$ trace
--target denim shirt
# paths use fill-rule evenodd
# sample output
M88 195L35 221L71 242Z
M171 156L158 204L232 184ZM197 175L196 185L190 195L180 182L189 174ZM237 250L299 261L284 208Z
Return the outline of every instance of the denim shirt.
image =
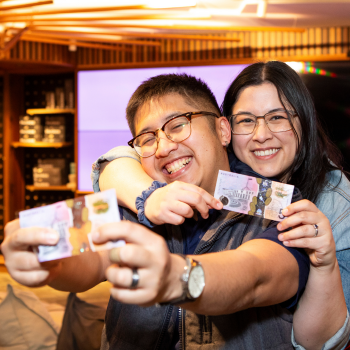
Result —
M343 288L346 302L348 310L350 310L350 231L350 202L350 183L344 174L337 170L328 173L326 185L315 203L319 210L323 212L330 222L336 245L336 253L340 270ZM127 146L120 146L114 148L100 157L93 163L92 167L91 178L94 192L99 192L100 164L106 161L111 161L118 158L126 157L134 159L140 162L140 158L134 150ZM346 339L348 339L350 330L350 320L348 316L342 328L323 346L322 350L341 349L345 348ZM295 348L299 350L305 349L296 343L292 334L292 342ZM240 166L240 161L231 157L230 158L230 165L234 162L236 162L235 166ZM257 176L257 174L252 174L252 176Z

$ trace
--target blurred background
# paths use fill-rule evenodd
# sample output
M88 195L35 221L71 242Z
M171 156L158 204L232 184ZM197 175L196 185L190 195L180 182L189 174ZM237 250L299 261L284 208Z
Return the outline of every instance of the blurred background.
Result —
M125 117L125 108L132 93L142 81L158 73L183 72L199 77L208 83L220 104L228 86L244 67L257 61L280 60L288 63L301 77L313 95L317 111L332 140L342 150L345 170L350 170L350 0L117 0L0 0L0 244L3 239L5 223L18 217L19 211L87 194L92 192L90 174L92 162L114 146L126 145L131 136ZM67 303L71 305L83 305L91 314L91 308L71 295L67 301L68 294L44 287L29 291L15 283L7 273L3 258L0 252L0 323L2 334L0 343L4 345L4 331L14 310L5 309L4 299L22 300L16 312L27 315L35 298L40 299L40 314L50 313L42 327L36 327L35 314L31 323L34 327L31 349L41 348L44 336L51 341L45 348L52 349L68 349L65 343L58 340ZM95 306L98 334L95 345L85 345L84 349L98 349L105 309L109 296L109 284L105 283L78 297ZM11 330L8 347L17 336ZM65 332L65 339L71 339L71 334ZM66 331L70 328L67 318Z

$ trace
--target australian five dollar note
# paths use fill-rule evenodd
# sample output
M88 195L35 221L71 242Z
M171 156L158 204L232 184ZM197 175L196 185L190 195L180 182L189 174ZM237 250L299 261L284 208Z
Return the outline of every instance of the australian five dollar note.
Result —
M281 221L285 218L281 211L290 204L293 196L294 186L269 180L220 170L217 181L214 197L220 200L223 204L223 209L264 218L277 221Z
M53 246L38 246L35 250L39 261L41 262L65 258L80 254L89 251L95 251L106 250L126 244L123 240L115 241L110 241L104 244L97 245L92 242L92 234L103 224L120 221L119 209L117 203L116 192L113 188L109 190L67 200L44 206L26 210L19 213L20 226L23 228L32 226L51 228L55 230L59 233L59 240L57 244Z

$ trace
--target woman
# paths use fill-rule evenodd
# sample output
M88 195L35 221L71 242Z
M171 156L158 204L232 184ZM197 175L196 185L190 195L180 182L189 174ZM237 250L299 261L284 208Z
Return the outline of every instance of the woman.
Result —
M222 107L224 116L230 117L233 135L232 142L233 151L238 158L232 157L231 169L243 162L250 166L256 173L290 183L299 188L306 200L292 204L283 213L287 218L278 227L281 231L287 228L294 228L278 237L287 245L308 248L312 266L307 287L294 318L294 329L296 342L309 349L319 348L342 327L340 331L326 344L325 348L333 348L334 342L341 348L344 344L344 337L348 336L347 312L341 285L340 275L334 247L331 224L336 241L341 268L346 268L344 258L350 251L345 234L347 227L344 219L350 212L349 196L350 184L340 170L338 154L320 127L310 95L296 73L284 63L278 62L256 63L246 68L231 85L226 94ZM100 184L101 189L116 187L120 204L127 206L135 211L135 197L153 181L144 173L140 174L140 164L131 159L136 155L128 155L132 158L119 159L109 165L101 175ZM174 207L168 207L168 194L166 188L156 190L147 200L145 211L146 217L155 224L170 223L178 224L184 221L184 216ZM126 181L117 169L121 167L129 169ZM349 283L347 273L342 273L344 288ZM116 186L122 179L123 187ZM325 212L327 219L319 209ZM331 206L332 200L336 205Z

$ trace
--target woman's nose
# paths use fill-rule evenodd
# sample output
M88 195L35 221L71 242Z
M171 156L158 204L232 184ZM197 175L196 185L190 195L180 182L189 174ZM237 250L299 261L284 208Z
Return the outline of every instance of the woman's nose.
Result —
M257 123L256 127L254 131L253 140L257 141L261 143L265 142L267 140L272 138L273 137L272 133L268 127L266 123L264 118L260 118L257 121Z

